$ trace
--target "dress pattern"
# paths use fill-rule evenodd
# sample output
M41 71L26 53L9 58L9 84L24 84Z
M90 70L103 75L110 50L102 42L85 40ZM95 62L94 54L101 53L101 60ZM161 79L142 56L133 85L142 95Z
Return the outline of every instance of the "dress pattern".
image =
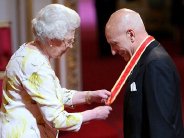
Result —
M24 43L13 55L10 60L6 68L5 76L3 82L3 91L2 102L0 112L0 138L52 138L56 137L58 130L71 131L77 131L80 129L82 122L82 117L81 113L68 113L65 109L66 105L68 107L72 106L72 98L76 91L62 88L57 77L56 76L54 71L51 66L49 61L46 56L41 53L38 49L34 49L29 47Z

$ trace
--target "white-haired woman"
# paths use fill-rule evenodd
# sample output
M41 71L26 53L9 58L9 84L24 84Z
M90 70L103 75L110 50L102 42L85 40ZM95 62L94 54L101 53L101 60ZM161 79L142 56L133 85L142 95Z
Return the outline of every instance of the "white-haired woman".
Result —
M80 128L82 123L88 121L96 119L106 119L112 109L110 106L100 106L93 109L75 113L69 113L65 111L65 107L69 107L73 105L96 102L105 102L110 95L110 92L106 90L86 91L81 92L73 90L69 90L61 87L59 81L50 65L50 58L58 58L70 48L72 48L72 44L74 40L75 29L79 27L80 21L80 17L75 11L60 4L50 4L43 8L32 21L33 34L35 35L34 41L24 44L14 53L9 62L6 69L6 74L3 83L3 95L2 104L0 112L0 138L53 138L57 136L58 130L69 131L78 131Z

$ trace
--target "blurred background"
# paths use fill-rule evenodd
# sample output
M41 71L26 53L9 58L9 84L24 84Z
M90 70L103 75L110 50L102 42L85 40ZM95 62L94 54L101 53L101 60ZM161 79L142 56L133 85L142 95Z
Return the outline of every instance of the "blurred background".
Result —
M0 87L2 84L3 72L10 57L19 47L22 44L33 40L31 29L31 21L38 11L46 5L52 3L61 3L77 11L81 18L81 25L76 34L76 40L74 48L69 51L60 59L53 60L52 65L57 75L61 82L62 87L65 87L69 89L86 90L106 89L110 91L126 64L119 56L111 56L110 46L107 44L104 32L105 25L108 19L113 12L121 8L129 8L139 12L144 21L147 30L149 34L154 36L164 47L172 57L178 69L181 79L181 92L183 116L184 120L184 14L184 0L0 0ZM124 86L122 90L113 104L112 103L113 110L108 119L103 121L94 121L84 124L79 132L61 132L59 137L66 138L123 138L123 123L122 119L123 109L123 102ZM81 111L92 108L98 105L83 105L67 111L72 112ZM0 97L2 93L1 88L0 90Z

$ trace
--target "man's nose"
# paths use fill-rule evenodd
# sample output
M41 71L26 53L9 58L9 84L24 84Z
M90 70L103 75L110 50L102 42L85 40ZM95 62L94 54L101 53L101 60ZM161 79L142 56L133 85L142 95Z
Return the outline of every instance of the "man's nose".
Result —
M113 55L117 54L115 53L117 52L111 49L112 56Z

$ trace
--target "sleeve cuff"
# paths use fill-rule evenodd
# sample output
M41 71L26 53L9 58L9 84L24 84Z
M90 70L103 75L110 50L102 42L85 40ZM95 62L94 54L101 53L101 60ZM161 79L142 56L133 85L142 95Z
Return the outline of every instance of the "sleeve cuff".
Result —
M70 108L74 108L75 105L73 105L73 99L74 95L78 92L75 90L69 90L70 92L69 96L68 94L69 98L68 97L69 100L64 104L66 105L70 107Z

